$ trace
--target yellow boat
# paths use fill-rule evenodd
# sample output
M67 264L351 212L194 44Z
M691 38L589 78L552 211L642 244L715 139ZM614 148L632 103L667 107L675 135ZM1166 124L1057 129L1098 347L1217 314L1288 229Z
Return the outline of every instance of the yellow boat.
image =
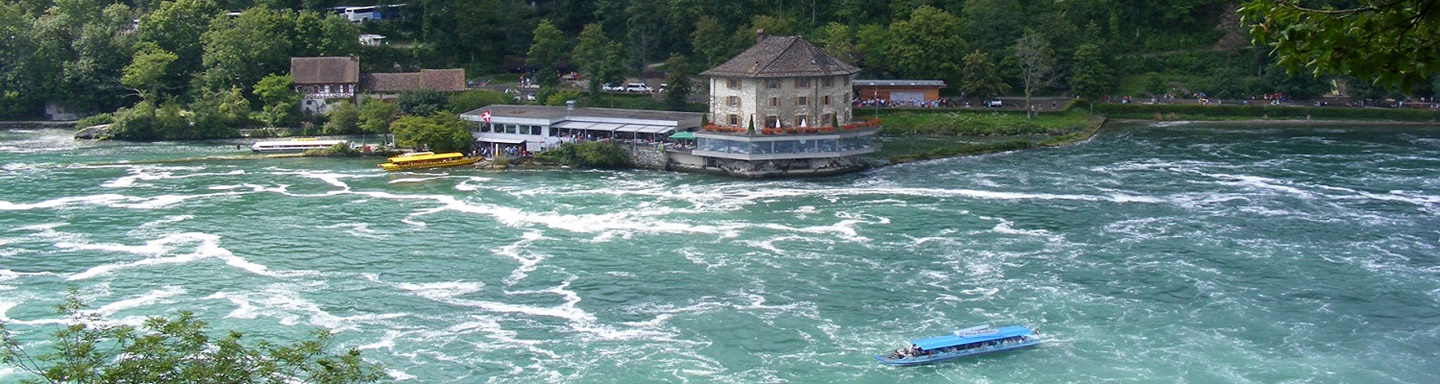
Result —
M437 154L429 152L420 152L397 156L388 158L386 163L378 164L381 168L387 171L393 171L428 168L458 166L474 164L480 160L480 157L468 158L458 152L454 152Z

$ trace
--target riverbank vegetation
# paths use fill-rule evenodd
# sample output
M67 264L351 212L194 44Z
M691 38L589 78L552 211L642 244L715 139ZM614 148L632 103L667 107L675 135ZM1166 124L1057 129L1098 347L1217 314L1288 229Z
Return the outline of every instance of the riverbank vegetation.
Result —
M627 151L613 142L607 141L585 141L576 143L566 143L557 148L550 149L536 154L534 159L537 164L576 166L594 168L617 168L626 166L630 164Z
M251 339L236 331L222 332L219 338L206 322L187 312L178 312L172 316L147 318L141 326L119 325L87 310L78 292L72 289L63 304L57 306L57 313L67 318L63 325L55 328L50 343L37 347L21 346L31 339L0 323L0 362L35 376L49 383L191 383L214 382L237 383L362 383L377 382L385 378L382 365L362 361L360 350L352 348L340 353L332 353L334 335L324 330L316 330L307 339L290 344L279 344Z
M125 110L146 113L223 117L227 127L324 125L326 118L288 113L286 94L260 92L262 78L286 75L290 57L359 55L365 73L413 71L425 68L464 68L473 80L525 77L540 85L535 103L555 105L575 96L587 106L629 108L655 100L600 99L597 84L636 76L667 83L714 66L752 45L758 29L770 35L802 35L834 56L863 68L860 78L945 80L945 95L975 99L999 95L1070 96L1093 100L1119 96L1244 99L1271 94L1302 100L1334 94L1355 99L1397 99L1436 96L1433 34L1402 32L1433 29L1433 18L1403 18L1433 7L1434 0L1406 0L1340 11L1349 18L1331 18L1271 1L1192 0L1155 2L1100 0L1079 2L968 0L794 2L765 0L699 2L680 0L628 0L604 1L427 0L405 3L384 18L353 22L334 13L332 7L355 4L339 0L294 1L206 0L143 1L99 0L0 0L0 118L37 118L49 114L92 114ZM1362 70L1358 74L1391 74L1354 78L1346 71L1299 72L1305 60L1271 58L1269 46L1254 47L1251 39L1303 57L1335 47L1352 20L1371 21L1379 36L1393 37L1397 51L1380 55L1386 62L1349 55L1326 68ZM1276 31L1295 23L1328 28L1324 39L1299 39ZM188 132L125 138L209 137L231 133L207 122ZM592 81L585 90L561 83L553 74L573 71ZM386 44L361 46L359 34L384 35ZM494 101L513 102L509 93ZM671 99L670 110L684 105ZM1360 49L1389 44L1360 44Z

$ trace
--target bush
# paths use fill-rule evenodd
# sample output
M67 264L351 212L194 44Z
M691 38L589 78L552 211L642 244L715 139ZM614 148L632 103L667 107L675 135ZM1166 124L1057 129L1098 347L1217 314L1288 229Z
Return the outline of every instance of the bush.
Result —
M448 107L452 112L459 113L463 113L489 105L506 104L512 100L507 95L501 92L490 90L468 90L466 91L452 94L448 100Z
M99 125L110 124L114 122L114 115L111 113L102 113L94 115L88 116L77 121L75 127L77 130Z
M596 168L617 168L629 165L628 153L613 142L586 141L577 143L567 143L558 148L551 149L540 153L534 157L537 161L555 164Z

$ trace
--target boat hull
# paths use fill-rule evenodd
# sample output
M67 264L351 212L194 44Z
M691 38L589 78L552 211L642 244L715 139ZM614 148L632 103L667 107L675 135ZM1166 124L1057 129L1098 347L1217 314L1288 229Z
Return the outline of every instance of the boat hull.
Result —
M1032 347L1039 345L1041 341L1037 339L1032 339L1027 341L1021 342L976 348L943 353L939 352L930 355L914 357L893 358L880 355L874 355L875 359L884 364L894 366L908 366L928 364L943 361L1007 351Z

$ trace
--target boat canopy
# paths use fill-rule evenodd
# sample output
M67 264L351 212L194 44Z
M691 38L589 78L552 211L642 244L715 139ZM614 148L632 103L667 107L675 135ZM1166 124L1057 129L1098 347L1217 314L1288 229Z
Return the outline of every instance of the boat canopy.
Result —
M451 152L449 153L417 155L404 156L406 155L391 157L387 159L390 163L401 164L414 162L440 160L464 158L463 154L456 152Z
M932 350L974 343L1028 335L1032 334L1031 330L1023 326L1015 325L997 329L986 327L979 327L960 330L950 335L914 340L910 342L923 350Z

